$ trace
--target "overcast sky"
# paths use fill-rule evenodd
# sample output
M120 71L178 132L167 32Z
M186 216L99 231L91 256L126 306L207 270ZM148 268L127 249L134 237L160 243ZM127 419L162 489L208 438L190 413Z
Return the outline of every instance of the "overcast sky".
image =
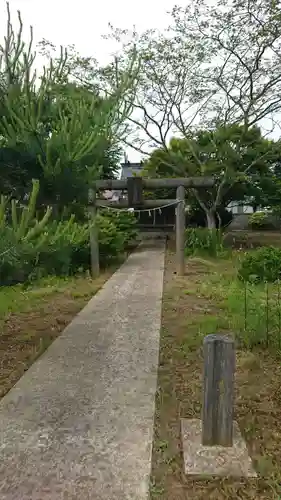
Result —
M138 31L154 28L162 30L169 24L169 16L167 12L172 10L175 4L186 6L188 0L141 0L137 2L130 0L103 0L96 2L89 0L9 0L12 17L13 27L17 27L17 10L21 11L25 29L24 34L27 38L30 24L34 29L34 42L38 42L44 38L50 41L56 46L74 44L82 56L92 56L96 58L102 63L106 63L114 52L116 47L114 43L103 39L102 35L108 33L108 24L112 23L115 27L131 29L135 26ZM0 41L2 41L6 31L6 0L0 0ZM129 153L131 161L136 161L140 158L138 153L131 151ZM38 59L38 66L42 66L42 60Z
M10 7L15 19L17 9L21 11L25 27L33 25L36 42L44 38L50 40L57 46L62 45L74 44L83 55L92 55L102 61L107 60L109 54L114 50L114 46L100 37L108 31L108 22L120 28L131 28L135 25L137 29L143 30L155 27L161 29L167 26L169 18L166 12L172 9L175 3L179 5L186 5L186 0L143 0L136 2L129 0L102 0L98 2L87 0L72 1L66 0L10 0ZM2 40L6 27L6 0L0 0L0 35Z
M109 22L115 27L127 29L131 29L135 26L138 31L154 28L161 30L169 25L169 16L167 12L172 10L174 5L186 5L187 0L143 0L136 2L129 0L102 0L98 2L87 0L9 0L13 27L18 26L17 19L17 11L20 10L24 25L24 38L28 38L29 25L34 27L34 42L38 42L44 38L50 41L56 46L74 44L82 56L93 56L102 63L106 63L116 48L113 41L109 42L101 37L108 32ZM1 43L6 33L6 0L0 0L0 37ZM133 150L129 150L129 157L130 161L139 161L140 155ZM43 66L43 61L38 56L36 66Z

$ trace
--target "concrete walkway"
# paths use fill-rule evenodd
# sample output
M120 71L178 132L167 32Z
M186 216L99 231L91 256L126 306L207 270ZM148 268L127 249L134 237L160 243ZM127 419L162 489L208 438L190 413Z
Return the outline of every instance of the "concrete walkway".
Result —
M150 474L154 413L154 400L156 388L164 261L164 242L158 242L158 248L144 249L132 254L124 265L120 268L35 364L26 373L0 403L0 500L147 500Z

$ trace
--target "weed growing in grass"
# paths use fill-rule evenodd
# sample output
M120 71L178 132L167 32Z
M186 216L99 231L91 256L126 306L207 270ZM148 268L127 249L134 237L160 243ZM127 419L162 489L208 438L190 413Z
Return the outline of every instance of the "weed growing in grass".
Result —
M267 281L274 282L281 278L281 248L269 247L263 247L253 252L248 252L242 261L238 273L238 277L243 281L262 282Z
M280 403L280 364L267 348L261 346L251 350L242 347L248 344L254 347L264 335L267 327L262 328L262 321L266 322L266 315L262 309L269 301L269 340L278 343L278 308L275 315L270 313L271 308L278 303L278 285L270 285L267 292L266 284L257 286L250 282L251 291L246 293L246 305L251 312L247 316L245 333L245 287L237 279L238 258L235 252L230 259L192 257L188 259L186 267L186 278L177 278L173 273L176 261L168 255L166 262L167 268L163 300L163 326L161 335L159 376L156 403L155 433L151 485L151 499L168 500L174 498L183 499L188 498L220 500L224 499L281 500L280 459ZM179 418L200 418L202 403L202 347L203 337L208 333L228 333L232 331L238 339L236 381L235 416L247 445L258 475L257 479L214 478L208 480L183 475L183 461ZM253 336L259 318L261 323L257 339Z
M215 309L208 314L200 315L193 319L193 323L195 322L201 338L208 334L222 332L233 332L237 340L240 345L249 349L259 345L272 348L277 352L281 352L281 307L280 298L281 294L280 283L258 283L260 284L242 282L237 279L235 275L236 271L233 267L231 274L227 274L221 271L206 275L204 280L198 283L196 292L199 299L202 298L208 299Z
M206 254L213 257L216 257L223 254L225 250L223 243L223 234L221 230L216 229L212 230L203 228L190 228L186 230L186 255Z

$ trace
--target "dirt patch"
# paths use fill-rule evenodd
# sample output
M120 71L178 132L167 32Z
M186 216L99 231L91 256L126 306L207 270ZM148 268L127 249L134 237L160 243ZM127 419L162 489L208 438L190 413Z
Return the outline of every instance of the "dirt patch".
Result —
M35 288L25 292L27 299L22 312L12 312L1 318L0 345L0 397L4 396L30 366L44 351L71 321L76 314L80 311L111 275L113 271L105 272L99 279L93 281L88 278L79 277L68 280L51 290L47 286L42 288Z
M180 432L180 418L200 418L202 395L202 341L205 333L200 330L203 318L220 326L219 318L223 318L226 314L214 300L198 295L198 287L215 267L216 262L210 262L209 267L205 262L190 260L187 264L187 275L183 278L178 278L175 274L175 261L173 253L167 251L164 287L162 328L156 409L155 430L151 484L151 500L204 500L243 499L276 500L281 498L281 434L280 430L281 412L281 375L280 360L260 348L249 351L241 349L237 353L235 416L247 445L256 470L259 475L258 479L243 480L223 479L196 479L186 476L183 471L183 462ZM221 262L222 268L231 267L231 262Z

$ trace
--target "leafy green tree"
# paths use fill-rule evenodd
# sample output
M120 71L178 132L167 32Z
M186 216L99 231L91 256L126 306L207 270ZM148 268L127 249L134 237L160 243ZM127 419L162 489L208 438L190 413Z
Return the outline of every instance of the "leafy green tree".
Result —
M22 40L22 21L19 13L19 29L16 35L13 29L8 8L7 35L0 49L0 110L1 114L0 125L0 140L2 148L2 173L8 163L10 167L2 182L6 191L20 185L23 179L28 184L33 176L40 179L41 193L41 203L50 204L55 208L86 201L87 185L99 176L113 176L120 153L117 138L118 132L130 113L131 107L126 104L125 97L134 88L138 68L135 56L131 59L126 71L119 75L118 82L109 94L105 90L100 94L94 84L91 89L70 79L68 67L74 62L68 59L67 51L61 50L61 57L53 62L51 58L40 79L33 68L34 58L32 32L29 45ZM13 153L19 165L21 154L23 171L13 169Z
M254 180L252 187L253 195L253 200L256 207L260 206L271 210L280 216L281 214L281 143L279 140L275 145L276 153L275 158L272 162L269 170L267 174L259 178Z
M220 208L225 207L233 200L241 201L246 198L250 202L255 199L255 195L262 178L271 178L272 174L270 169L278 153L274 142L263 138L259 129L254 127L245 131L243 126L234 125L226 127L222 126L214 130L202 130L195 133L187 139L172 138L168 147L156 149L151 155L145 166L145 173L152 177L183 177L212 176L215 180L214 187L206 189L190 189L191 204L195 202L204 212L209 228L214 228L216 224L216 213Z
M260 162L255 154L252 167L247 161L245 169L223 168L221 162L215 167L209 155L208 164L212 163L212 168L206 168L206 153L199 155L193 139L200 131L206 130L210 149L214 141L220 141L218 134L226 139L227 148L230 148L229 134L232 126L241 126L246 140L251 136L255 145L255 130L262 125L271 131L276 127L281 106L281 18L279 1L265 0L217 0L211 4L206 0L190 0L185 8L176 7L172 10L170 27L167 32L160 34L155 30L142 33L114 30L108 35L120 42L123 50L120 57L120 64L126 64L127 58L131 57L132 51L137 50L142 62L138 88L133 102L134 112L129 118L130 129L125 140L126 144L149 157L153 149L157 148L165 154L171 176L182 171L170 142L172 137L177 136L186 150L185 157L191 164L185 171L187 176L193 172L214 172L216 179L216 190L210 203L210 192L204 196L194 191L199 203L204 205L210 228L214 225L214 211L223 201L225 191L232 192L238 189L237 183L241 181L241 175L246 175ZM240 161L241 154L236 149L231 152ZM264 160L264 148L260 148L261 164ZM206 140L201 131L201 140ZM222 154L221 144L218 148ZM214 130L214 138L210 133Z
M189 137L191 127L202 129L235 123L242 124L246 129L259 124L261 120L266 119L272 127L281 107L281 25L280 2L275 0L229 0L210 2L206 0L188 0L186 8L175 7L171 14L171 21L168 31L163 33L153 30L142 33L113 29L108 36L115 39L122 47L119 64L124 64L134 51L138 52L141 58L141 70L138 88L134 102L135 113L130 117L132 137L129 145L148 155L148 147L162 147L174 134Z

